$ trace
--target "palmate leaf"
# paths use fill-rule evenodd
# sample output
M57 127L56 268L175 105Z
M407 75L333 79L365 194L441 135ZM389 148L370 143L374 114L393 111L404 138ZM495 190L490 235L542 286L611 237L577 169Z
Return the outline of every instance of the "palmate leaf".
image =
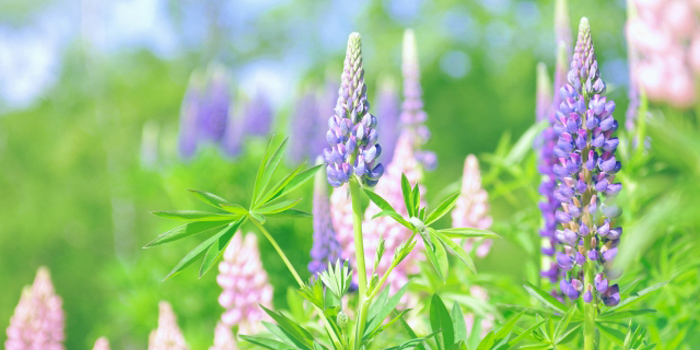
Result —
M532 333L533 331L542 325L545 321L546 320L542 320L538 322L530 326L530 327L508 342L509 350L514 349L517 344Z
M189 221L233 221L238 219L241 216L229 213L218 213L193 210L174 210L172 211L153 211L152 214L161 217L169 219Z
M252 204L255 205L256 203L255 198L257 198L267 185L267 183L263 184L263 178L269 161L272 154L272 144L273 138L271 137L268 141L263 158L261 161L257 171L254 185L253 198Z
M441 331L437 336L438 349L449 349L454 343L454 328L451 317L441 298L436 294L434 294L431 300L429 317L431 329L434 332L441 330Z
M376 311L371 313L368 317L368 322L362 336L367 337L376 330L376 328L381 326L383 322L396 307L405 293L408 287L408 284L406 284L390 298L388 298L388 287L382 292L383 296L377 299L372 305L371 309Z
M469 255L464 248L464 246L453 241L448 237L441 232L430 229L431 231L438 240L447 246L450 251L454 254L475 274L477 273L475 265L473 261Z
M271 200L281 197L287 194L301 186L314 177L316 173L322 169L323 164L318 164L306 170L300 172L293 177L282 189L279 193L273 196Z
M271 214L267 214L267 217L274 218L309 218L314 216L310 213L295 209L288 209L281 212Z
M447 198L434 209L428 216L425 222L426 225L429 225L434 222L438 220L452 209L456 203L459 197L459 193L455 193Z
M436 230L439 232L450 238L479 238L498 239L503 238L497 234L487 230L483 230L474 228L447 228L449 229L444 229Z
M396 210L383 198L379 195L365 187L363 187L363 189L365 193L369 198L372 203L373 203L383 211L396 213Z
M567 310L563 303L558 300L546 292L533 285L529 283L525 283L524 287L529 294L540 301L546 306L551 309L561 314L566 313Z
M602 321L613 321L630 318L634 316L640 315L648 313L653 313L657 311L653 309L640 309L638 310L632 310L618 311L606 312L601 314L596 317L597 320Z
M428 230L427 234L421 231L421 236L423 239L425 244L425 248L424 250L434 268L441 279L444 283L446 280L446 275L448 268L448 261L445 249L442 244L438 239L434 238L432 234Z
M281 312L277 312L270 310L265 307L261 305L260 307L276 322L278 326L282 329L291 337L298 342L298 346L301 346L302 349L309 349L313 347L313 336L308 331L285 316Z
M205 232L219 228L221 228L227 224L226 222L216 221L197 221L184 224L168 231L160 235L155 239L143 247L144 249L181 239L197 233Z
M394 211L391 211L385 210L375 214L372 218L372 219L379 218L377 217L389 216L400 224L407 228L411 230L413 230L413 226L407 221L398 213Z
M242 339L255 345L260 346L266 349L277 350L296 350L296 347L289 346L286 344L277 340L263 337L259 336L252 336L239 334L238 336Z
M268 203L262 207L256 210L256 211L261 213L265 215L279 213L292 208L298 204L302 199L301 198L294 200L282 200Z
M651 293L665 286L669 282L663 282L656 284L646 288L636 293L633 293L629 296L623 297L621 302L618 305L608 309L608 312L616 311L630 306L640 301L645 297Z
M261 186L260 191L254 194L253 201L253 208L259 202L261 196L268 184L271 178L277 169L284 153L286 149L287 145L288 138L285 138L277 148L265 166L263 174L261 178Z
M402 174L401 183L402 193L407 212L410 218L415 216L414 209L413 201L411 191L411 187L405 174Z
M437 334L437 332L430 335L430 336L423 338L419 338L407 322L401 317L399 319L399 323L410 338L412 339L408 341L415 341L415 345L411 346L417 349L422 350L426 350L422 343L426 338L433 336ZM409 346L405 343L400 346L392 348L390 349L403 349L403 346Z
M221 204L231 204L226 200L214 194L206 192L193 189L188 189L194 196L203 202L213 207L217 208L221 208Z
M243 216L248 214L248 210L246 209L242 206L238 204L233 204L221 203L220 205L222 209L223 209L235 215L239 215Z

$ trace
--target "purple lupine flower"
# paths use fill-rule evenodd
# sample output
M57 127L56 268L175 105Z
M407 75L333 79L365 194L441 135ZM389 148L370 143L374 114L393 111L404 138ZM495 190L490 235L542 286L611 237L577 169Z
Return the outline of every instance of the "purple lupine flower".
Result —
M214 342L213 346L208 349L210 350L237 350L238 348L237 343L235 337L232 332L231 327L220 321L217 324L215 329Z
M228 119L231 99L231 87L228 72L223 66L216 64L211 64L208 70L208 76L203 104L199 113L198 126L199 133L198 138L203 141L207 141L215 143L219 143L225 132Z
M327 189L327 183L322 172L318 172L315 176L313 206L313 226L314 230L313 239L313 246L311 252L312 261L308 265L309 272L315 275L327 269L329 263L334 264L341 258L341 248L335 232L332 225L330 213L330 204ZM322 163L320 155L317 163Z
M430 132L425 123L427 119L427 113L423 110L424 105L422 99L422 89L420 83L420 69L416 42L414 33L410 28L404 32L402 62L403 86L404 99L402 103L400 120L403 128L410 138L414 151L414 155L419 162L424 166L426 170L434 170L437 166L437 156L431 151L420 150L418 149L430 139Z
M460 195L451 214L452 222L452 227L470 227L484 230L489 229L493 221L489 213L488 193L481 187L481 177L478 159L473 154L469 154L465 160ZM477 256L482 257L487 256L493 241L487 238L486 240L480 240L479 245L476 251ZM465 239L465 246L466 250L470 252L475 241L474 239Z
M245 120L242 115L237 115L234 113L229 113L225 131L220 146L221 150L226 157L230 158L234 158L241 154L243 146L243 140L245 131L243 127Z
M379 91L377 101L377 109L382 118L382 123L378 126L378 130L382 137L382 142L385 146L382 150L382 158L390 162L393 159L394 149L400 133L399 121L400 115L400 99L395 85L393 80L385 79L380 82L379 87Z
M60 350L64 349L63 342L65 338L64 331L64 314L62 308L62 299L56 294L47 268L42 267L38 270L33 284L23 290L19 303L16 307L7 330L7 338L5 342L5 350L24 350L37 349Z
M273 108L267 96L263 92L258 91L251 101L247 104L245 114L245 132L247 135L258 136L266 136L270 131L273 118Z
M194 71L191 76L181 105L180 112L180 121L178 143L178 147L181 157L186 158L191 158L196 153L199 139L198 136L199 119L203 108L203 101L205 90L204 79L200 71Z
M242 232L237 232L224 252L223 259L219 265L219 274L217 278L217 282L223 290L219 298L220 305L226 309L220 320L229 327L238 325L239 331L245 334L252 334L260 330L260 321L266 319L266 314L259 305L271 307L273 291L272 287L269 283L267 273L263 268L255 234L247 234L244 239Z
M582 279L584 264L590 261L597 272L595 279L596 288L590 301L602 300L608 306L615 305L620 301L619 292L601 286L607 286L606 268L615 257L622 228L610 228L621 211L612 202L621 189L621 185L614 182L616 173L622 168L614 155L619 141L612 135L619 125L612 115L616 104L602 96L605 91L605 84L600 77L588 21L584 16L580 24L578 37L568 77L569 83L559 90L562 101L556 114L557 122L553 128L558 138L554 151L559 161L553 167L558 185L553 195L562 203L555 215L562 228L557 235L565 250L556 254L559 267L569 271L560 284L560 291L571 298L574 294L567 284L567 277L572 281ZM586 286L585 291L593 291L592 286Z
M352 33L349 38L339 94L334 115L329 118L326 138L330 147L323 150L326 166L328 182L333 186L337 187L349 181L350 177L354 175L358 176L362 183L370 187L375 186L385 169L381 163L375 165L375 160L381 153L381 148L377 142L378 134L376 130L377 118L369 113L369 105L364 77L361 52L361 36L357 33Z
M159 311L158 324L157 328L150 333L149 338L148 350L187 350L189 348L177 323L176 316L170 304L164 300L159 303Z
M320 113L318 108L316 96L313 91L308 91L296 101L291 121L291 129L289 157L294 163L298 163L306 159L313 159L312 155L313 153L314 142L309 142L318 134L322 132L323 124L318 123Z
M106 337L101 337L97 339L94 345L93 350L110 350L109 342L108 341Z

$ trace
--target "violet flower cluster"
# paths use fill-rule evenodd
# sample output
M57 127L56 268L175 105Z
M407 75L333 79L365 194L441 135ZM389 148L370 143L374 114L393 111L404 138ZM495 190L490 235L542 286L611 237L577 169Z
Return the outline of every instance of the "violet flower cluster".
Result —
M415 152L416 159L424 166L426 170L434 170L437 166L437 158L434 152L418 149L429 140L431 135L429 130L425 124L427 120L427 114L423 109L424 105L422 99L422 89L420 83L420 70L416 42L414 33L410 28L404 32L402 64L403 82L403 91L404 97L400 119L404 131L408 133Z
M401 101L395 83L389 79L385 79L379 82L379 89L376 107L382 117L382 123L378 126L378 130L382 136L382 144L386 145L382 149L382 154L385 159L389 160L393 159L394 149L400 134L400 107Z
M185 350L189 349L184 337L177 323L176 316L170 304L164 300L159 303L159 311L158 324L157 328L150 333L149 338L148 350Z
M330 213L330 204L327 189L328 184L324 178L323 172L318 172L315 176L313 204L313 246L311 252L312 261L308 265L309 271L314 275L326 270L329 264L335 264L341 257L341 248L332 225Z
M217 278L217 282L223 290L219 298L220 305L226 309L221 318L222 322L229 327L238 326L239 332L246 334L252 334L260 330L260 321L266 319L266 314L259 305L271 307L273 291L272 287L269 283L267 274L262 265L256 237L253 233L243 236L242 232L237 232L231 240L224 253L223 259L219 266L219 274Z
M351 176L357 175L362 183L370 187L376 185L384 170L381 163L375 165L375 160L381 155L381 147L377 144L378 134L376 129L377 118L369 113L369 105L364 77L361 50L361 39L359 33L352 33L349 37L339 93L334 115L329 118L328 123L329 130L326 135L327 140L330 147L325 149L323 153L327 166L326 170L328 182L333 186L337 187L349 181Z
M33 285L24 289L19 302L10 321L7 331L7 338L5 342L5 350L31 350L35 349L58 350L64 349L63 342L65 338L64 329L64 313L62 309L62 299L55 293L48 269L41 267L38 271Z
M556 114L556 123L553 129L558 138L554 153L559 160L553 167L558 186L552 195L561 203L561 210L557 210L555 216L560 227L554 234L564 249L556 254L557 266L565 272L559 283L561 292L571 299L577 299L582 293L585 302L601 301L610 307L620 302L619 288L608 281L607 274L615 257L622 229L615 226L615 219L620 213L619 209L611 203L622 187L620 183L615 183L615 174L622 168L614 156L619 140L612 135L619 125L612 115L616 104L602 96L606 89L605 84L600 77L588 21L584 16L580 23L578 38L568 77L568 84L559 90L562 101ZM584 269L595 274L595 278L584 285Z

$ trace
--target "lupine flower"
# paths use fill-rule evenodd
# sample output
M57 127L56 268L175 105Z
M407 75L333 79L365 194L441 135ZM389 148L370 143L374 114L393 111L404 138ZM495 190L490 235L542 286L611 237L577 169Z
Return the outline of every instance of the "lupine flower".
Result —
M430 137L430 132L425 123L427 119L427 113L423 110L422 91L420 83L420 70L415 36L413 30L407 29L404 34L403 43L402 68L403 78L403 87L404 99L402 105L402 110L400 118L402 126L407 132L410 137L411 144L414 149L414 155L419 162L428 170L434 170L437 166L437 156L432 152L418 149L428 141Z
M242 233L238 232L233 237L224 253L224 258L219 265L219 274L216 282L222 287L223 291L219 298L219 302L226 310L220 320L226 325L230 327L237 325L240 333L251 334L259 331L260 321L266 318L265 314L260 305L271 307L273 292L272 286L269 284L267 274L263 268L259 253L256 236L252 234L247 234L244 239Z
M185 350L189 349L177 323L176 317L170 304L164 300L159 303L159 311L158 324L157 328L150 333L148 350Z
M692 73L700 74L700 35L697 30L699 23L697 13L698 8L692 0L648 1L634 0L627 3L634 8L626 26L626 33L629 44L633 51L639 54L639 60L632 72L633 79L651 100L669 103L682 109L695 103L697 86Z
M404 173L412 187L422 179L422 170L414 156L410 136L402 134L397 143L393 160L388 166L386 175L375 188L375 192L387 201L400 215L407 215L406 209L401 190L401 178ZM380 238L384 237L386 254L379 263L377 273L381 277L390 266L393 253L399 246L410 238L412 232L389 217L371 218L382 210L371 202L365 212L363 225L364 247L368 258L367 265L373 266L377 248ZM420 249L423 241L419 241L417 246L392 272L387 279L387 283L391 291L396 292L408 282L408 276L419 272L418 262L423 258ZM407 296L401 301L408 302ZM421 189L421 193L425 193L425 189Z
M269 100L265 94L259 91L251 101L247 104L245 114L245 130L246 134L254 136L265 136L270 132L273 116L273 110Z
M377 109L382 117L382 122L378 127L378 131L382 136L383 144L386 145L382 150L382 155L383 159L389 160L393 159L394 148L398 139L400 132L399 122L400 114L400 99L393 80L385 79L379 83L379 92L377 101Z
M245 132L243 127L245 120L243 116L230 113L227 122L223 138L221 141L221 149L224 155L230 158L235 158L241 153L243 146L243 140Z
M469 154L465 160L461 191L454 208L451 214L453 227L467 227L476 228L484 230L489 229L492 223L492 219L488 212L489 207L488 200L488 195L481 185L481 177L478 160L475 155ZM482 240L476 252L478 257L485 257L488 253L493 240ZM474 240L469 239L464 241L467 246L467 250L471 250Z
M56 294L47 268L41 267L37 272L33 285L25 288L7 329L7 338L5 342L5 350L25 350L36 349L59 350L64 349L63 342L65 338L64 331L64 314L62 308L62 299Z
M369 104L367 96L361 52L361 39L359 33L352 33L349 38L339 94L334 115L329 118L328 123L329 129L326 136L330 148L324 149L324 157L327 164L327 179L332 186L337 187L349 181L351 175L357 175L366 186L375 186L384 171L382 164L374 164L376 159L381 153L381 147L377 144L378 134L376 130L377 118L369 113Z
M560 282L560 291L571 299L577 299L582 292L587 301L601 300L607 305L616 305L620 298L616 284L602 291L590 285L583 286L583 264L590 260L600 277L600 283L608 284L605 274L615 256L622 229L618 227L614 228L615 219L621 212L611 202L621 189L621 183L614 183L615 175L621 167L614 155L619 141L612 135L619 125L612 115L616 104L602 96L605 91L605 84L600 77L588 21L584 16L580 24L578 37L568 77L569 83L560 89L562 101L556 114L557 120L554 130L558 138L554 151L559 161L552 167L557 179L557 187L553 194L561 203L561 210L556 211L555 217L561 225L554 235L565 248L556 255L557 264L565 273Z
M218 322L215 329L214 344L209 350L236 350L238 349L236 340L233 334L230 326L228 326L221 322Z
M97 339L94 345L93 350L110 350L109 342L108 342L107 338L103 337L101 337Z
M313 246L311 252L312 261L308 265L309 271L315 275L327 269L329 263L335 264L337 260L341 258L341 249L331 222L330 211L330 204L327 189L327 183L322 172L318 172L315 176L313 206L313 226L314 230L313 239ZM318 162L322 161L319 156Z
M181 105L180 112L180 121L178 146L180 155L184 158L190 158L196 153L198 145L199 120L203 106L203 99L205 91L205 87L204 78L200 71L194 71L191 76Z
M296 101L293 112L291 125L290 148L289 154L290 158L293 162L298 163L306 159L313 159L321 153L322 147L314 150L315 142L310 142L315 136L322 132L323 124L319 123L320 116L316 96L313 91L309 91ZM325 137L323 141L325 144Z
M208 77L206 91L203 104L200 111L198 128L200 140L216 143L220 142L224 134L229 115L230 103L231 98L230 93L231 88L228 73L223 66L216 64L211 64L207 73Z

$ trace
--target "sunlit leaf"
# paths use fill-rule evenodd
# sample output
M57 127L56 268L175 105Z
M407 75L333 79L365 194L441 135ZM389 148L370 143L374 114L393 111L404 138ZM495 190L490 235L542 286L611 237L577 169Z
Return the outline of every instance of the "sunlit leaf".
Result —
M155 239L147 244L144 248L148 248L181 239L197 233L206 232L214 229L223 227L227 223L219 221L197 221L195 222L190 222L179 226L160 235Z
M446 229L441 229L437 231L451 238L479 238L498 239L502 238L499 235L490 231L473 228L450 228Z
M442 331L437 336L438 348L443 349L448 349L454 342L454 328L451 317L441 298L437 294L433 294L430 305L430 310L429 315L431 330L434 332L440 330Z
M161 217L169 219L181 220L190 221L230 221L237 220L241 215L235 215L228 213L217 213L201 211L191 210L174 210L172 211L155 211L151 214Z
M434 222L438 220L452 209L456 203L459 197L459 193L456 193L447 198L436 207L428 216L425 222L426 225L429 225Z
M548 293L529 283L525 283L524 287L530 295L537 299L549 308L560 313L566 313L567 310L563 303L562 303Z
M200 268L199 275L200 278L208 272L222 254L227 245L241 225L245 220L245 218L242 218L237 221L227 226L223 231L225 231L221 236L216 243L212 244L207 251Z
M192 192L195 197L207 204L214 207L219 208L221 204L230 204L228 201L214 194L206 192L193 189L189 189L188 191Z

